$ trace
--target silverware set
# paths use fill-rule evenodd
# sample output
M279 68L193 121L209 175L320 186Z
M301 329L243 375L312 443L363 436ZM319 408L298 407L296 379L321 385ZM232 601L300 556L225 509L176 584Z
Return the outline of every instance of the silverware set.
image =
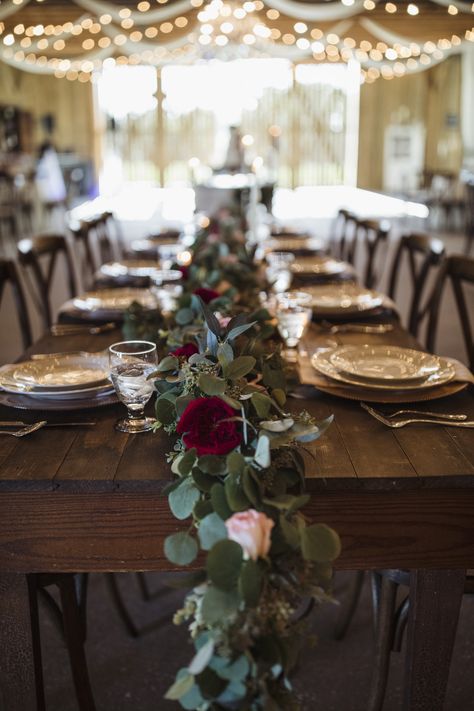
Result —
M53 336L82 335L98 335L117 328L117 324L114 322L110 322L97 326L89 326L78 324L55 324L51 327L50 331Z
M426 424L434 424L446 426L465 428L474 428L474 420L468 420L467 415L463 414L439 413L427 411L409 410L402 410L389 414L382 413L364 402L360 402L361 407L373 417L388 427L394 429L399 429L408 425L417 423ZM401 419L396 419L405 414L412 415L412 417Z

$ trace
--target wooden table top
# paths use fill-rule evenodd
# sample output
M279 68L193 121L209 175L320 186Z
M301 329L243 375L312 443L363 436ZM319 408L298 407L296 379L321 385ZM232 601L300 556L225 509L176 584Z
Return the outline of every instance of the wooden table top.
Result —
M51 571L161 570L170 568L161 551L164 537L179 528L161 491L172 476L164 455L171 449L170 438L165 433L131 435L115 432L114 423L125 411L121 405L79 412L43 414L49 421L96 420L96 426L88 428L43 429L23 439L0 437L0 571ZM333 413L336 420L321 439L311 445L312 456L307 456L307 490L314 495L306 510L310 517L333 526L341 534L343 549L337 567L360 569L400 567L429 568L474 567L474 442L473 431L425 424L393 431L372 418L355 402L315 392L310 399L292 399L291 406L299 410L305 408L319 420ZM30 352L60 352L68 350L100 350L118 339L120 334L112 332L98 336L43 337ZM474 399L471 387L452 397L429 403L429 410L464 412L474 419ZM370 337L377 343L389 342L410 346L415 342L398 326L391 334ZM0 419L36 420L44 413L0 408ZM362 342L359 334L337 335L339 343ZM320 333L319 344L327 344L328 334Z
M307 410L319 420L333 413L336 419L321 440L310 445L314 458L308 457L307 465L308 491L352 489L390 490L420 487L474 487L474 438L472 430L428 425L413 426L397 430L391 430L375 420L362 410L357 402L342 399L314 391L312 398L291 400L290 408ZM63 413L28 412L0 406L0 419L66 421L95 420L96 427L63 429L45 428L24 439L0 437L0 492L60 490L65 492L144 491L160 491L172 476L164 455L171 449L170 437L163 433L149 433L132 436L114 431L114 422L124 411L122 404L86 411ZM96 336L42 337L29 352L56 352L79 349L98 350L117 340L118 334L113 332ZM428 403L419 403L418 407L443 412L464 412L474 419L474 400L472 387L457 395ZM400 328L384 335L337 334L339 343L386 342L409 346L414 344L413 339ZM314 343L322 344L335 337L323 333L314 336Z

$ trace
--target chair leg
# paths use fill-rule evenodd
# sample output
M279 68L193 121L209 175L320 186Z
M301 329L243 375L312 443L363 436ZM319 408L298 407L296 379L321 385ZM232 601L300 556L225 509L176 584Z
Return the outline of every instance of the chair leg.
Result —
M394 617L398 584L387 577L383 577L381 581L379 604L378 610L375 649L375 654L370 691L367 707L367 711L381 711L383 704L388 680L390 656L393 643L395 621Z
M64 632L70 660L76 694L80 711L96 711L88 671L84 647L84 625L82 624L78 601L76 596L75 581L73 576L68 576L58 584L60 592L63 615Z
M347 596L347 602L341 610L341 612L338 618L334 635L336 640L342 640L345 636L350 625L357 607L364 581L365 575L365 571L357 571L351 583L351 586Z
M28 589L30 612L32 639L33 654L35 677L36 705L36 711L46 711L42 662L41 641L39 624L38 607L37 589L35 577L30 575L28 578Z

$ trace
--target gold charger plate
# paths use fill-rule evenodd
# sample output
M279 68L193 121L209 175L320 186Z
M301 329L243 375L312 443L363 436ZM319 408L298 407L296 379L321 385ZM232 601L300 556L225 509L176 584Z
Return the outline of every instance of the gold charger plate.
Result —
M108 380L109 371L107 357L90 354L90 356L74 355L66 355L21 362L17 364L5 365L0 370L0 386L4 381L18 388L29 387L38 393L46 391L69 391L91 387L96 387Z
M327 257L298 257L290 266L291 271L295 276L314 275L322 275L326 276L339 274L348 270L351 267L345 262Z
M348 283L308 286L305 290L313 296L312 306L313 310L316 314L324 316L343 316L371 312L382 306L384 302L384 295L378 292L364 288L354 283Z

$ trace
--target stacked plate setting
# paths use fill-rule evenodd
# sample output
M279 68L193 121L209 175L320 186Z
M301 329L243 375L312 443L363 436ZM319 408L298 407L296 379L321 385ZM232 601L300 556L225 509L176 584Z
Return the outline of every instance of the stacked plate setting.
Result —
M0 368L0 389L8 393L26 395L37 400L46 400L50 402L54 400L95 400L111 394L114 390L109 378L108 359L106 355L86 354L82 355L64 355L56 357L27 361L17 364L6 365Z
M425 389L443 385L455 378L455 367L447 361L434 355L411 349L385 345L351 345L318 351L312 356L311 363L316 370L331 380L360 388L392 391Z
M369 313L381 308L384 304L384 295L379 292L367 289L356 284L350 283L340 284L321 285L313 287L307 287L307 291L312 295L312 307L315 314L328 318L335 317L344 317L357 316L363 313Z

